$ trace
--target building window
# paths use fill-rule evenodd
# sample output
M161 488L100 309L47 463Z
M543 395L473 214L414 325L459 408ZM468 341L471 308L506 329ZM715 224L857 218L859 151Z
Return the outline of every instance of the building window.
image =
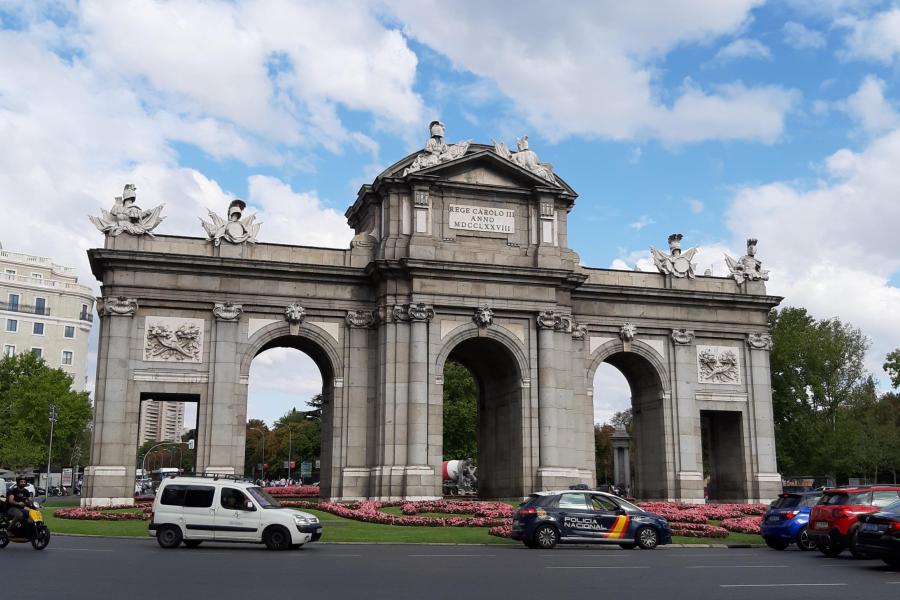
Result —
M31 276L34 279L43 279L43 275L40 273L32 273Z
M64 327L64 337L70 339L74 339L75 337L75 327L73 326L68 325Z
M17 332L18 328L18 321L15 319L6 319L6 332Z
M62 365L69 365L69 366L73 364L73 352L65 350L62 353L62 359L61 361Z
M12 311L17 311L18 309L20 297L18 294L8 294L8 309Z
M12 357L15 356L15 349L16 349L15 345L4 345L3 352L4 356L8 357Z
M36 297L34 301L34 314L39 315L44 315L49 314L46 304L46 298Z
M43 354L43 349L38 347L35 347L31 348L31 353L37 358L42 358Z
M7 276L16 276L17 272L15 269L10 269L8 268L4 271Z
M34 322L33 325L33 335L38 335L43 336L44 334L44 323L42 322Z

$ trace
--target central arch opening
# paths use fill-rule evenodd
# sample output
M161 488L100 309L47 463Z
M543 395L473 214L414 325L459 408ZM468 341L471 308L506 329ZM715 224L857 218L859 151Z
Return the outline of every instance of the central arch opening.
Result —
M665 442L663 394L663 386L656 368L650 360L635 352L618 351L606 356L595 372L594 379L595 448L598 484L612 484L625 488L626 493L640 499L664 499L670 496ZM628 435L622 436L622 429Z
M461 382L463 390L451 390L445 387L445 400L449 400L448 393L466 393L466 386L474 393L474 417L462 415L446 425L469 426L468 432L453 430L453 451L474 451L477 456L449 456L445 451L444 460L475 459L477 465L478 495L485 498L514 497L522 494L523 479L522 398L522 376L517 362L510 350L499 341L482 336L461 341L450 353L444 368L445 385L449 374L452 381ZM466 411L465 401L454 398L457 408ZM474 444L466 444L465 436L473 433L475 437ZM470 373L471 379L465 377Z

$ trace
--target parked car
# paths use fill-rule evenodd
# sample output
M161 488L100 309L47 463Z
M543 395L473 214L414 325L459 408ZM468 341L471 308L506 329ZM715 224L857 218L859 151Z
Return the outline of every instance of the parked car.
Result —
M900 500L900 485L878 485L825 489L820 502L811 509L808 533L819 551L828 556L838 556L844 549L849 548L855 558L864 558L864 553L854 547L854 535L859 525L858 519L860 515L875 512Z
M656 514L647 512L621 498L599 491L565 491L533 493L515 512L513 518L512 539L521 540L528 548L552 549L559 543L585 543L616 544L624 548L654 549L658 546L671 543L671 530L666 519Z
M782 493L770 506L764 516L761 528L761 534L768 547L778 550L784 550L792 543L796 544L799 549L804 551L814 549L815 545L808 534L808 525L811 509L822 498L822 492L806 492L802 493Z
M322 525L316 516L282 506L260 487L248 481L222 476L169 477L161 482L154 500L148 531L163 548L176 548L182 544L190 548L197 547L204 541L264 543L269 550L283 550L300 547L305 543L318 541L322 534Z
M859 516L860 527L856 530L854 547L868 556L882 559L885 563L894 568L900 568L900 500L877 512Z

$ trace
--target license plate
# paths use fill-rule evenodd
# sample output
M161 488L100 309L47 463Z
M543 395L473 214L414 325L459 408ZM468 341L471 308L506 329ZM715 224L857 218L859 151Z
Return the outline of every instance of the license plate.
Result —
M823 529L828 529L828 523L826 522L816 522L814 528L816 529L825 530Z
M780 520L780 517L775 515L773 515L768 517L768 521L771 522L776 522Z
M865 523L861 526L862 531L873 532L877 532L881 530L881 529L878 524L870 523Z

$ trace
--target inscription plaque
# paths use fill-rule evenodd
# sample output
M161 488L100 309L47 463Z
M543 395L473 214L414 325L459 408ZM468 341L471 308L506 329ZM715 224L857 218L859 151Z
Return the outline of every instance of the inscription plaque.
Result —
M464 205L451 205L449 207L449 219L448 224L450 228L472 231L507 234L515 233L515 209L492 208Z

